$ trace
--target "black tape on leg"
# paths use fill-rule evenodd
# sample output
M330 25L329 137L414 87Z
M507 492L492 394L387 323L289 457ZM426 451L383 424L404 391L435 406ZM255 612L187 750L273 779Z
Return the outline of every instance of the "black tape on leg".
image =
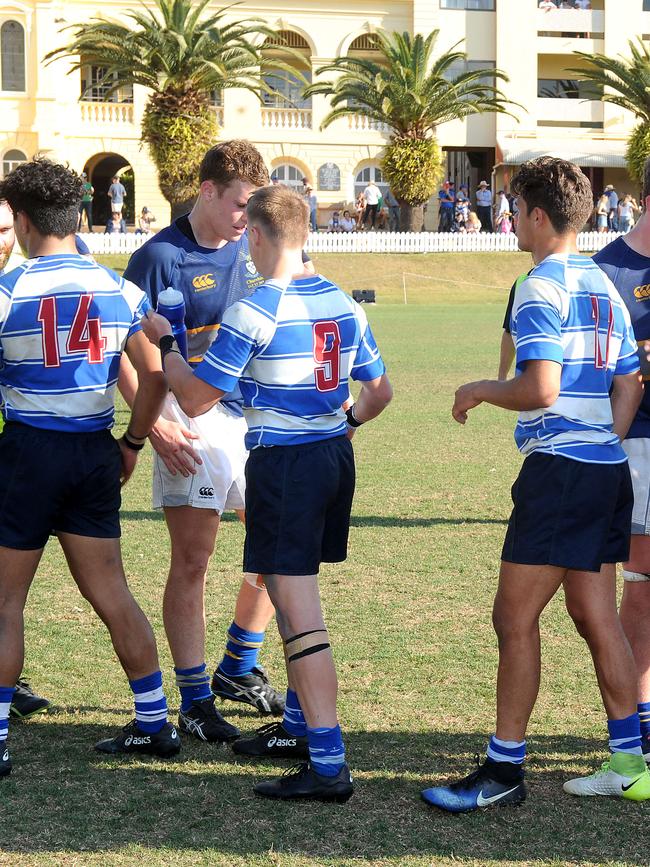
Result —
M327 630L323 629L312 630L297 634L288 639L284 643L287 660L289 662L295 661L305 656L321 651L330 647Z
M330 643L318 644L305 649L292 655L288 657L288 662L292 662L309 655L314 654L323 650L330 648Z

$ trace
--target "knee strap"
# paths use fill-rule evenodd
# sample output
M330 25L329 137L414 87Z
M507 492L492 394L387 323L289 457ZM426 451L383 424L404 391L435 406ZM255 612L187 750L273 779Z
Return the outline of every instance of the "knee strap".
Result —
M304 657L324 650L330 647L327 630L313 630L298 634L288 639L284 642L287 661L292 662Z

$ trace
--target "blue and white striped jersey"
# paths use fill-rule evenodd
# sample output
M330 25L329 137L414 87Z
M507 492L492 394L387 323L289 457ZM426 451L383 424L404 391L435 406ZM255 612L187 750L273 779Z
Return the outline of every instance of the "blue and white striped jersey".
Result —
M526 362L532 360L552 360L562 365L560 392L558 399L550 408L520 412L515 432L516 445L525 454L540 451L590 463L619 463L627 460L618 438L614 433L610 393L614 375L625 375L639 370L636 343L627 310L612 282L591 259L577 255L551 255L535 267L520 285L515 296L511 324L516 350L517 372L521 373Z
M0 278L0 391L4 402L3 415L7 421L19 421L36 427L72 432L86 432L111 428L114 420L114 395L122 352L129 336L140 329L140 320L149 305L143 292L105 267L74 254L56 254L29 260Z
M289 286L270 280L226 310L216 339L195 371L197 377L228 393L239 379L248 431L246 438L247 448L307 443L342 435L346 430L346 418L341 406L349 396L349 378L368 381L381 376L385 368L364 312L359 305L336 286L318 275L292 281Z

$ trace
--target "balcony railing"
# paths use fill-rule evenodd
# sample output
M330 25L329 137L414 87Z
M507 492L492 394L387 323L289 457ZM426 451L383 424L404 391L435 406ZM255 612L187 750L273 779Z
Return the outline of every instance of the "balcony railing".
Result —
M602 35L605 26L604 11L598 10L563 9L557 8L548 11L537 9L537 32L568 33L578 33L586 36L597 33Z
M82 122L96 124L133 124L134 120L134 107L132 103L103 102L79 101Z
M537 117L538 121L603 123L604 119L604 108L603 103L595 100L588 100L553 98L537 98Z
M261 112L261 123L263 128L278 129L312 129L312 109L273 108L269 107L262 107Z
M388 124L370 119L363 115L356 114L354 115L348 115L348 126L351 131L356 132L362 132L375 131L383 133L388 133L392 130Z

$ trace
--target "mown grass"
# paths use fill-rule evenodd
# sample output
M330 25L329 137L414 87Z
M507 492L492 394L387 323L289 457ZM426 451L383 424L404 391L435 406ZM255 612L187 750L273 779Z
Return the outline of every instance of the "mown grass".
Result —
M341 717L358 792L346 806L268 803L252 796L252 783L277 771L272 763L239 761L225 748L186 741L177 762L105 760L91 749L95 740L131 719L128 688L104 630L74 588L56 543L49 545L27 608L27 671L36 687L54 701L55 712L10 729L15 772L0 784L0 863L10 865L221 865L225 867L401 865L405 867L579 864L635 865L648 863L648 807L604 799L572 799L560 790L563 779L592 769L605 755L605 725L588 653L569 623L561 598L554 600L543 619L544 662L542 692L530 726L529 800L522 808L454 817L429 810L418 798L422 787L468 769L494 726L495 641L490 624L490 608L509 503L509 489L520 462L512 440L513 414L487 408L477 409L464 429L450 419L453 388L465 380L494 374L504 298L513 276L526 268L525 257L457 257L412 257L396 266L397 257L317 257L318 269L345 284L344 274L358 274L382 287L378 305L367 310L395 386L395 400L383 418L361 430L355 440L359 478L348 563L322 569L322 595L339 670ZM177 704L161 619L161 597L170 549L161 517L150 510L150 454L147 449L134 479L123 492L123 549L132 588L151 619L158 635L166 685L174 708ZM243 530L229 517L224 521L207 588L209 661L218 660L238 584ZM406 307L383 299L399 300L401 277L391 284L386 275L404 265L446 278L443 298L434 290ZM283 683L280 643L270 630L263 656L276 682ZM247 732L260 723L253 712L225 706L227 717ZM487 295L477 287L462 290L452 282L455 273L486 285L502 281L503 289Z

